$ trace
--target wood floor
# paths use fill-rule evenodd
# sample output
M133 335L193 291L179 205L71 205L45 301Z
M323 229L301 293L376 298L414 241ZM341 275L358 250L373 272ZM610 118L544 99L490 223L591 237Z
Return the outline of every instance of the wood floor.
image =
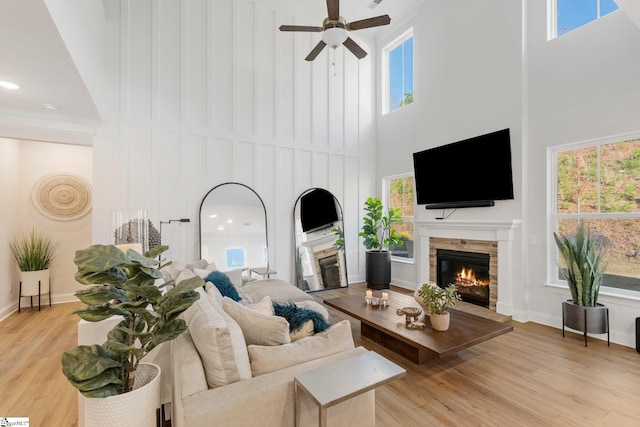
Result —
M589 347L584 347L582 335L569 333L563 338L560 330L536 324L513 322L514 331L477 345L449 358L416 365L385 349L360 337L358 321L351 321L355 342L376 351L407 369L406 376L376 390L376 418L378 427L451 426L640 426L640 355L633 349L589 338ZM78 317L71 312L80 304L59 304L13 314L0 323L0 417L30 417L30 426L77 426L77 393L61 372L61 354L76 345ZM364 286L356 283L348 288L312 293L315 299L320 300L352 293L364 293ZM332 321L349 317L331 309Z

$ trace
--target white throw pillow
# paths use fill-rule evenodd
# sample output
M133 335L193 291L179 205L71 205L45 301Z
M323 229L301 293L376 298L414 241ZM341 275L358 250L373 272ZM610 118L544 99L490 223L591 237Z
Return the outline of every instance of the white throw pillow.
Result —
M213 262L209 263L206 259L201 259L199 260L186 265L186 268L193 270L194 268L203 269L207 268L210 264L213 264ZM215 269L215 263L213 268Z
M258 312L271 316L275 315L273 305L270 296L265 296L260 302L248 305L248 307Z
M197 268L193 268L192 271L197 275L203 279L205 279L211 272L216 271L216 267L214 263L212 263L203 269Z
M212 297L216 304L217 303L221 308L222 304L223 296L220 292L218 288L210 282L206 282L205 287L205 292L211 297Z
M195 273L188 269L183 269L179 274L175 280L175 285L178 285L181 281L195 277L196 277Z
M225 312L212 301L210 296L199 287L196 291L200 293L200 299L193 304L190 308L183 313L184 318L187 323L189 332L202 360L208 385L211 388L219 387L242 380L251 378L251 372L246 345L241 329Z
M223 297L223 308L238 324L242 330L247 344L269 345L279 345L291 342L289 334L289 324L283 317L264 314L249 307L241 304L227 297Z
M354 348L350 322L346 320L342 320L321 333L301 339L291 343L278 346L249 345L248 350L253 376L257 376L327 356Z

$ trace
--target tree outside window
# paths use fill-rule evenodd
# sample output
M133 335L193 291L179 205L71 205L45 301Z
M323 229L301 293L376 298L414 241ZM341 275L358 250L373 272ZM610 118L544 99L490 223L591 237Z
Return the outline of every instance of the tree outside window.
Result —
M387 45L383 50L383 71L385 75L383 81L385 86L384 91L384 101L383 112L390 112L413 102L413 80L414 76L413 69L413 31L411 29Z
M393 227L400 236L403 241L403 245L398 247L391 248L392 256L410 259L413 259L414 228L413 224L415 197L415 192L414 177L411 175L406 175L386 179L386 184L388 187L388 208L399 208L402 217L402 221L395 223Z
M551 17L552 31L549 38L551 39L569 32L584 25L594 21L616 10L619 8L614 0L550 0L549 12Z
M640 291L640 137L621 141L593 143L568 149L560 147L553 150L554 169L556 173L554 211L555 230L561 233L570 233L575 230L579 219L583 218L585 223L598 238L598 244L605 254L606 270L603 286L629 290Z

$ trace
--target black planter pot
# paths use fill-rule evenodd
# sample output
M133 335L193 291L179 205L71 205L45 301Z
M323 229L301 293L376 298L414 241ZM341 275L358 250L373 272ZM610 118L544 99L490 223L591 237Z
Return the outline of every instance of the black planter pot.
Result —
M585 345L587 347L587 333L600 334L606 333L608 345L610 345L609 334L609 321L608 308L602 304L598 304L592 307L588 306L584 306L573 303L573 299L562 302L563 328L563 337L565 326L584 333Z
M388 289L391 279L391 251L368 251L366 254L366 274L365 279L367 283L367 288L377 290L384 289Z

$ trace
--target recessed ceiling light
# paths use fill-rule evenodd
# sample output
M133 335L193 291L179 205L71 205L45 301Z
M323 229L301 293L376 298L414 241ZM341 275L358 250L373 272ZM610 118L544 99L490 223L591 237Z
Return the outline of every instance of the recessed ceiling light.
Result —
M0 81L0 87L2 87L6 89L16 90L19 89L19 85L9 81Z
M54 104L49 103L45 103L44 105L43 103L44 108L50 110L58 110L58 106Z

